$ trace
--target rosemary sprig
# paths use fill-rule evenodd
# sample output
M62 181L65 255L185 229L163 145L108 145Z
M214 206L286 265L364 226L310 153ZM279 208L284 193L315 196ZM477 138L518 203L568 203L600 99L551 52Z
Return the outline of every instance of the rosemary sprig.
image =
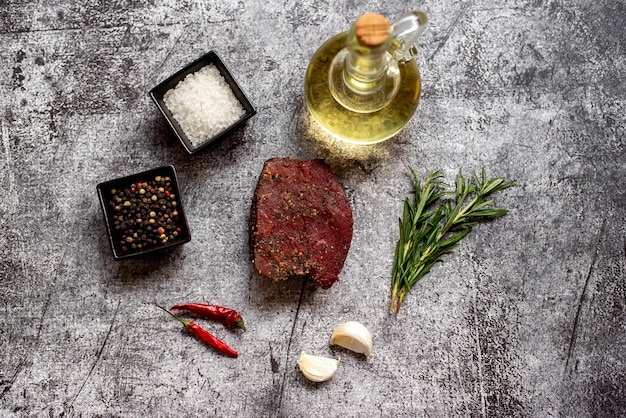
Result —
M514 186L515 180L507 181L503 178L487 178L484 168L479 176L475 173L467 179L459 172L456 178L454 191L443 180L443 173L439 171L431 171L422 185L414 170L409 167L413 178L414 187L412 191L413 199L406 198L404 204L403 218L399 220L400 237L397 244L394 259L392 275L390 312L398 313L404 298L411 290L414 284L421 279L442 256L457 247L461 239L466 236L479 221L507 214L507 210L496 206L490 195L496 192Z

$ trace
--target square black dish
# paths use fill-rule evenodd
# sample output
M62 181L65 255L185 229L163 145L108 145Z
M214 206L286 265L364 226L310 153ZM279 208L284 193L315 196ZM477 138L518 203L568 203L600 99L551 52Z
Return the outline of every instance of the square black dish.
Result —
M256 111L238 84L225 64L214 51L211 51L185 67L153 88L149 93L151 97L171 127L185 149L189 154L193 154L204 148L211 143L227 135L240 126L247 120L256 114ZM227 84L244 111L243 115L218 132L202 142L197 141L192 141L172 112L167 106L164 99L165 94L169 91L173 89L190 74L194 74L211 64L214 66ZM214 106L207 106L214 109L219 109L223 107L216 103ZM210 120L205 123L211 123Z
M119 260L176 246L190 241L191 237L181 198L175 168L169 165L97 184L97 191L103 211L114 259Z

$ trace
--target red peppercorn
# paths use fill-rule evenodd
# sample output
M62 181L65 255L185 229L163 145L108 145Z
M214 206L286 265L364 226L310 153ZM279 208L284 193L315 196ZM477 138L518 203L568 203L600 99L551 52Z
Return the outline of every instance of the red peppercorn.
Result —
M180 227L176 227L175 229L178 233L179 231L180 233L181 229Z
M142 181L138 181L137 183L137 187L141 187L143 183Z
M165 231L166 230L162 227L159 227L157 230L157 231L159 234L163 234Z
M165 194L166 197L169 197L170 196L170 192L169 190L165 190L164 194Z
M135 187L131 187L130 191L131 193L135 193L136 192L136 188Z

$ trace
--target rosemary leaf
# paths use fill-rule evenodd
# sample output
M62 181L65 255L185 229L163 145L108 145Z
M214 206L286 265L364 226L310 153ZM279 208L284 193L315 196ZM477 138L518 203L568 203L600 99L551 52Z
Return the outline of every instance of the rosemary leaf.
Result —
M490 195L515 185L515 180L509 181L500 177L488 178L483 168L479 176L475 171L471 177L466 178L459 172L455 179L453 191L443 180L443 173L439 170L430 172L424 182L420 182L414 170L409 167L413 180L412 199L406 198L404 203L403 218L399 220L399 231L400 235L395 251L392 274L390 312L398 313L404 298L418 281L428 272L435 263L442 260L442 256L458 247L459 243L472 229L478 222L504 215L508 212L505 208L497 207Z

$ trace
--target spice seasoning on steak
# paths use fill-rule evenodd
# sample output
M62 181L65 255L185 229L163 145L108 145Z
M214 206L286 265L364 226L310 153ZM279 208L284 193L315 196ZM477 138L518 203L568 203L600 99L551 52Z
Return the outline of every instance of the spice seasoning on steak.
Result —
M330 167L322 160L299 160L284 158L274 158L266 161L258 181L251 208L250 225L250 247L252 263L259 274L276 282L295 276L309 276L324 289L330 288L338 279L351 243L353 228L352 211L344 189L335 177Z

